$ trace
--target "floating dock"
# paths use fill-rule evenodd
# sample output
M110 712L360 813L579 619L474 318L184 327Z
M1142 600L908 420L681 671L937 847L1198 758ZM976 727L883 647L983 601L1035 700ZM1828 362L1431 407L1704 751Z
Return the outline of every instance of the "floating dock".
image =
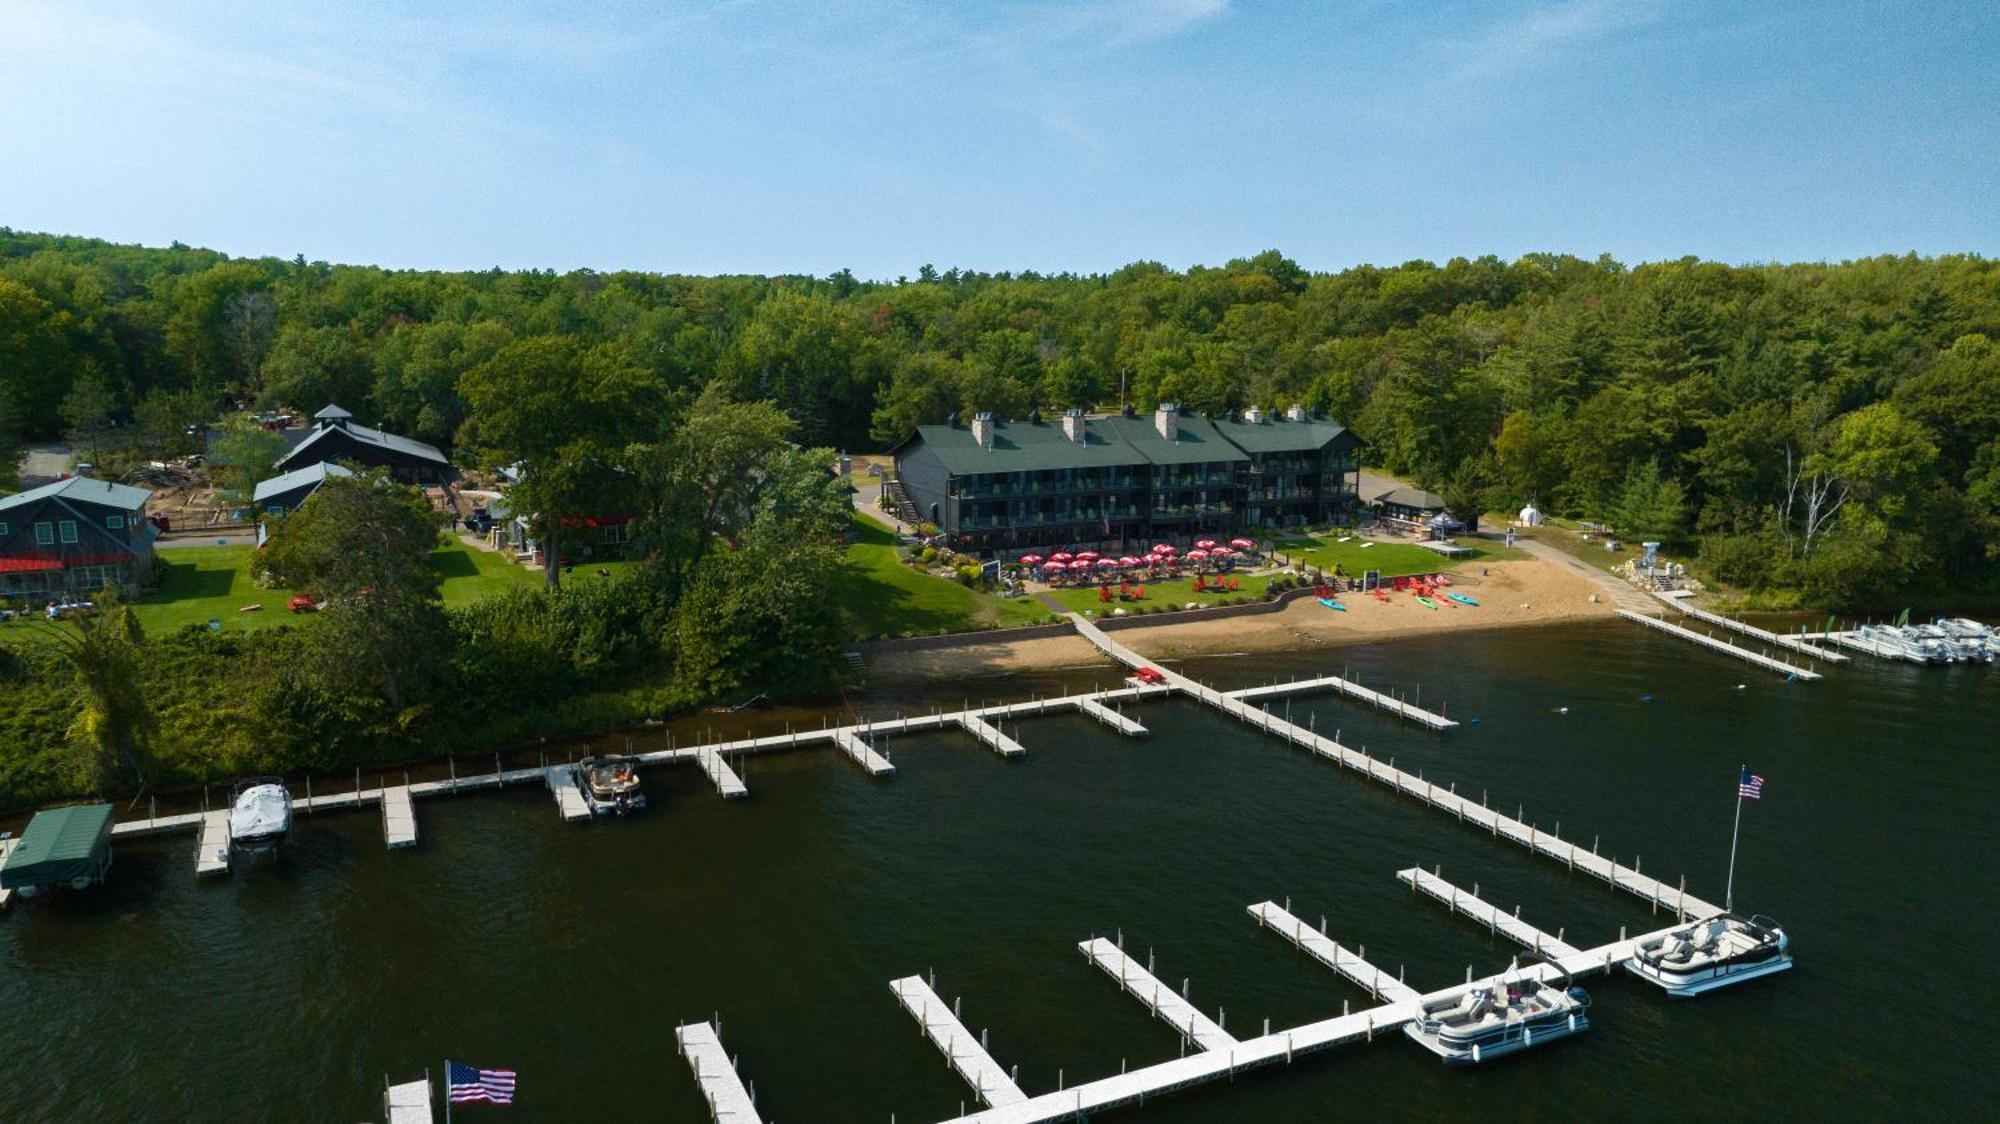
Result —
M1244 702L1293 695L1331 691L1367 703L1396 716L1434 730L1445 731L1456 727L1460 724L1444 716L1409 704L1395 697L1361 685L1339 676L1323 677L1225 692L1230 697Z
M1079 947L1090 961L1118 980L1123 989L1147 1004L1152 1013L1175 1028L1186 1039L1204 1051L1226 1050L1239 1044L1218 1023L1209 1019L1185 998L1166 986L1149 971L1132 960L1113 942L1099 937L1079 943Z
M847 730L837 730L832 733L832 741L844 753L862 767L871 776L889 775L895 773L895 766L891 763L860 736Z
M1923 664L1925 661L1906 652L1881 643L1854 630L1804 634L1804 639L1830 642L1860 653L1882 659Z
M940 999L922 977L910 976L891 981L890 988L932 1041L945 1055L951 1065L974 1089L983 1102L990 1106L999 1107L1025 1102L1027 1097L1013 1080L988 1053L982 1040L971 1035L961 1023L955 1011Z
M718 1033L712 1024L704 1022L680 1026L676 1030L676 1038L710 1107L712 1120L720 1124L761 1124L752 1096L745 1087L732 1060L723 1049Z
M1347 950L1275 903L1267 901L1247 907L1248 911L1266 928L1278 933L1319 962L1367 991L1378 999L1391 1004L1415 1003L1421 1000L1421 994L1361 957L1358 953Z
M1026 750L1018 742L1001 732L996 726L966 711L959 716L959 722L964 729L996 753L1004 757L1014 757L1024 755Z
M227 808L203 813L198 817L200 828L195 857L195 869L197 876L225 875L230 869L231 843L229 825L230 813Z
M579 788L574 767L569 765L552 765L543 770L547 785L554 795L559 813L566 822L591 819L592 813Z
M1656 630L1694 642L1711 650L1732 656L1776 673L1803 680L1817 680L1821 678L1819 673L1743 648L1724 640L1677 625L1660 618L1622 608L1617 610L1619 616Z
M1415 867L1396 872L1398 879L1463 915L1488 928L1490 932L1503 936L1528 949L1560 960L1580 955L1579 950L1563 941L1558 935L1550 935L1520 919L1518 909L1511 916L1478 897L1476 891L1464 891L1435 874Z
M749 791L735 771L730 766L719 751L711 747L697 750L696 760L715 785L720 795L726 799L748 797Z
M10 838L0 839L0 867L4 867L6 861L18 843L18 839ZM4 910L10 905L14 892L12 888L0 887L0 910Z
M1077 704L1078 711L1127 736L1146 736L1149 732L1143 725L1133 720L1093 699L1085 698Z
M387 1124L434 1124L436 1118L432 1098L431 1080L426 1076L424 1080L387 1086L384 1096L384 1110Z
M418 842L418 833L415 813L409 786L405 784L383 790L381 794L385 843L391 849L414 847Z
M1699 609L1686 603L1685 598L1656 593L1659 599L1682 613L1695 619L1751 637L1772 645L1801 653L1815 659L1830 663L1848 662L1848 656L1813 645L1804 637L1772 632L1723 615Z

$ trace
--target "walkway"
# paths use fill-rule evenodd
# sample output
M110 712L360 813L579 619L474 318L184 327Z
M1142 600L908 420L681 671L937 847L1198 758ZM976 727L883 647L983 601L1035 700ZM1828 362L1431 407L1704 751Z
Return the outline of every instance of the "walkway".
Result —
M997 1107L1021 1103L1028 1098L986 1050L984 1033L976 1041L958 1019L956 1005L946 1006L922 977L911 976L891 981L890 988L954 1068L971 1085L985 1104Z

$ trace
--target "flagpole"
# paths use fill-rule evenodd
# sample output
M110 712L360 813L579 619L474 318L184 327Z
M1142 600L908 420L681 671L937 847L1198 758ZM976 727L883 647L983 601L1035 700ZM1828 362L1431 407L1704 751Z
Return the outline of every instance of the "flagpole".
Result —
M450 1062L448 1057L445 1062L444 1071L447 1081L447 1093L445 1101L445 1118L446 1124L450 1124L452 1114L451 1109L450 1084Z
M1747 763L1739 769L1738 795L1736 799L1735 818L1732 834L1732 841L1728 875L1725 897L1725 912L1733 911L1733 877L1740 831L1742 797L1742 777L1747 774Z

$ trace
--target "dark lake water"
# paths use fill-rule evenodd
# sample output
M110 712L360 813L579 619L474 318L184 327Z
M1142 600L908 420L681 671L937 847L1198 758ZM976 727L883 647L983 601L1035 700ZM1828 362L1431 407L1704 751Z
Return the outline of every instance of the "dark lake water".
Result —
M123 844L108 888L22 903L0 922L0 1120L379 1120L382 1078L410 1079L453 1058L521 1071L515 1108L466 1110L466 1120L706 1120L706 1107L674 1045L673 1027L716 1014L768 1120L927 1122L954 1115L972 1096L888 991L892 977L929 971L1032 1094L1177 1055L1177 1037L1079 955L1077 941L1115 932L1242 1036L1367 1006L1368 998L1251 921L1244 907L1274 897L1425 989L1505 966L1515 949L1400 885L1393 872L1421 863L1581 945L1660 924L1644 905L1186 701L1131 709L1154 733L1131 741L1077 716L1022 722L1026 758L1005 762L962 733L889 741L899 774L879 783L825 749L753 760L748 802L723 803L694 768L650 772L651 811L626 821L564 825L540 788L420 802L421 847L389 854L373 813L303 817L287 860L197 884L190 836ZM1336 1117L1546 1119L1981 1117L1990 1113L1993 1043L2000 1040L1995 722L2000 719L2000 669L1848 664L1817 684L1796 684L1615 622L1190 662L1184 670L1222 687L1356 668L1368 681L1413 686L1469 724L1447 736L1401 726L1328 696L1291 703L1294 718L1511 809L1720 901L1738 764L1767 776L1766 799L1745 809L1736 904L1784 922L1799 962L1795 971L1687 1002L1625 977L1592 978L1593 1030L1578 1039L1476 1071L1450 1070L1401 1036L1335 1050L1107 1115L1129 1121L1318 1121ZM952 684L949 698L1002 699L1114 678L1105 670ZM945 701L908 688L853 701L871 714Z

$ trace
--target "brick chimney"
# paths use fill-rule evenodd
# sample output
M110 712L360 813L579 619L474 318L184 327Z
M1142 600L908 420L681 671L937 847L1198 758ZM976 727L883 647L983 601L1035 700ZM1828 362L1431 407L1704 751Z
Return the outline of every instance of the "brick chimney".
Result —
M982 411L975 414L971 426L971 432L977 444L989 450L993 447L996 427L992 412Z
M1083 411L1079 408L1069 408L1063 415L1062 423L1065 436L1076 443L1083 444L1086 439L1086 421Z
M1177 404L1163 402L1156 407L1154 419L1156 429L1165 440L1172 442L1178 442L1178 422L1179 408Z

